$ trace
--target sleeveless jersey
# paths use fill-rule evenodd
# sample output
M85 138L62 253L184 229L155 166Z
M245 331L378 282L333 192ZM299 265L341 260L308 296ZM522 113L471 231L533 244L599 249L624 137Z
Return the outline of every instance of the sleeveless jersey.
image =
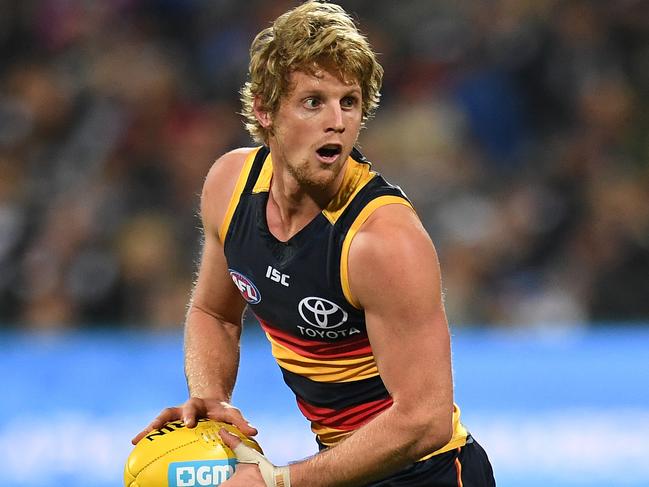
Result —
M272 159L268 147L259 147L247 157L219 232L231 277L265 332L285 382L295 395L299 409L310 422L319 442L325 446L332 446L391 405L392 400L380 377L366 330L364 312L350 291L348 280L347 257L352 238L375 209L388 204L412 205L398 187L389 184L358 151L354 150L348 159L341 188L327 207L287 242L277 240L268 229L266 210L272 174ZM459 408L454 406L452 439L446 446L424 458L465 445L467 432L459 419Z

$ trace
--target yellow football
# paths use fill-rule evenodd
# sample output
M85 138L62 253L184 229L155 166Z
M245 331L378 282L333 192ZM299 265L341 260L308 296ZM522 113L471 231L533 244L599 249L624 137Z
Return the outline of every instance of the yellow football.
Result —
M235 455L222 441L218 433L221 427L242 439L247 444L262 453L260 446L253 440L245 436L233 425L201 418L195 428L187 428L182 421L171 422L147 435L134 447L127 460L124 471L124 487L190 487L217 486L231 477L235 470L237 462Z

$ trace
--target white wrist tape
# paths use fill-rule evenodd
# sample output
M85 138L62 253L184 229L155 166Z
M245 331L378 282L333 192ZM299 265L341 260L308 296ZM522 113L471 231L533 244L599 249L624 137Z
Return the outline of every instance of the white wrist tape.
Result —
M238 446L233 449L239 463L252 464L258 465L264 481L267 487L290 487L290 472L288 466L278 467L274 465L264 456L257 451L241 442Z

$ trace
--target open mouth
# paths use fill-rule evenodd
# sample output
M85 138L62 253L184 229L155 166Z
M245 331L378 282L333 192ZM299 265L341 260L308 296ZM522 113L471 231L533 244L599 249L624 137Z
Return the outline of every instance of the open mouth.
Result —
M332 162L341 154L342 150L342 146L337 144L328 144L321 147L316 151L319 157L323 160L327 162Z

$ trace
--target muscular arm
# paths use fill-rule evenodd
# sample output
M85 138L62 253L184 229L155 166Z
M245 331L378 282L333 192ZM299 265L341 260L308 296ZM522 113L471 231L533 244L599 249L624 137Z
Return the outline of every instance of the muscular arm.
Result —
M368 334L381 376L394 401L393 405L335 447L320 453L307 460L291 465L292 487L356 486L386 476L446 444L451 439L453 398L449 332L441 298L440 274L434 246L413 211L401 205L389 205L378 210L363 226L352 243L349 256L350 287L365 310Z
M185 371L189 392L192 397L211 398L219 398L224 401L230 401L236 378L239 360L239 340L241 332L241 318L244 307L241 298L235 290L228 273L221 245L213 231L206 226L206 232L200 269L187 314L184 337L185 359Z
M224 218L232 192L246 156L252 149L242 149L228 153L220 158L211 169L204 184L201 201L201 215L204 233L204 241L200 267L187 314L185 326L185 371L190 397L183 405L164 409L149 425L132 440L135 444L149 432L172 420L181 419L192 428L200 417L206 417L235 424L245 435L255 435L258 431L249 425L238 410L229 404L236 378L239 361L239 342L245 303L230 278L218 230Z
M239 343L245 303L231 280L218 230L224 218L231 195L246 152L239 151L227 154L217 161L208 174L203 188L201 200L201 216L204 233L204 242L199 270L186 318L184 339L185 359L185 373L191 397L214 399L226 402L230 401L236 379L239 362Z

